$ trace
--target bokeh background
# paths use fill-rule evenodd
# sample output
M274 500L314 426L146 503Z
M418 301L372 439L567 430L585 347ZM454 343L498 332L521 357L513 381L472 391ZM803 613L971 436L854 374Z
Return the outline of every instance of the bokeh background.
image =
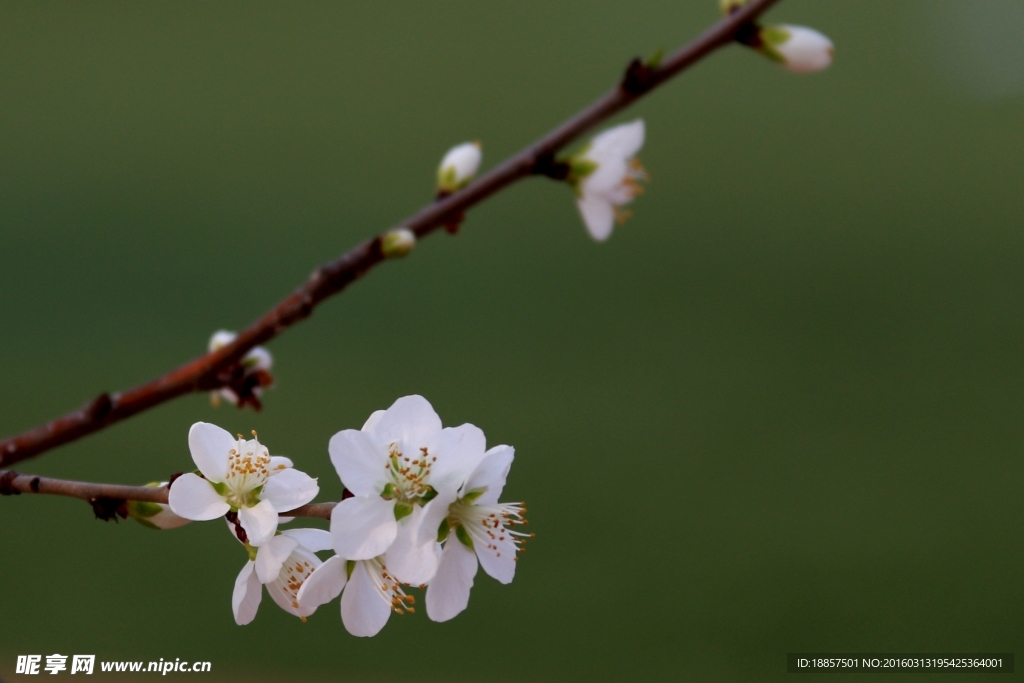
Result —
M494 681L779 680L793 651L1024 651L1024 418L1024 126L1024 4L1018 0L784 1L769 17L818 27L837 42L837 63L823 75L797 77L740 48L729 48L645 100L618 120L645 117L649 141L640 158L654 177L630 221L600 246L586 236L567 188L543 179L526 181L472 211L459 236L433 235L403 261L385 264L272 344L278 381L261 414L211 407L205 395L185 398L17 467L21 472L133 484L191 467L186 432L199 419L260 437L321 481L323 501L342 492L325 451L329 437L410 392L427 395L447 424L473 423L518 450L507 498L528 501L534 540L509 587L478 574L469 610L450 623L432 624L423 614L396 618L373 640L349 637L332 604L302 625L266 599L253 625L234 626L229 593L246 555L219 524L194 524L172 533L97 521L80 500L25 496L0 500L0 675L13 675L16 654L93 653L106 660L210 659L210 680ZM322 263L430 201L436 163L450 144L480 138L487 167L534 139L612 85L630 57L680 45L717 18L716 2L409 2L37 2L0 4L0 433L13 434L77 406L98 392L135 386L200 353L215 328L241 329Z

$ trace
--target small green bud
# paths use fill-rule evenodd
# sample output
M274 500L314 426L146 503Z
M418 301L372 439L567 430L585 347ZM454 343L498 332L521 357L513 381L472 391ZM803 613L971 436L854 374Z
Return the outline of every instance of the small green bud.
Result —
M388 232L381 239L381 249L385 257L390 258L402 257L408 254L412 250L416 243L416 237L413 232L405 228L399 228Z
M748 3L750 0L719 0L720 7L723 14L728 15L739 9Z

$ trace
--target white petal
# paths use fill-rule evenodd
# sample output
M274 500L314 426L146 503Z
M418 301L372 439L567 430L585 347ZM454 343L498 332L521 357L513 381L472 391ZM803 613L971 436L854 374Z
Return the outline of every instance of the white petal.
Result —
M436 524L433 537L427 536L425 542L420 536L421 523L424 519L423 508L416 508L414 513L400 522L395 540L387 550L385 563L389 571L401 582L412 585L426 584L434 575L437 569L439 558L439 545L436 540Z
M341 618L346 629L354 636L369 637L378 634L387 622L392 610L391 605L375 584L364 562L358 561L348 582L341 600Z
M830 66L833 58L834 48L832 41L825 35L811 28L789 25L783 25L778 27L789 33L789 39L781 43L771 46L784 58L786 68L797 73L808 73L822 70Z
M368 432L372 432L376 425L386 412L385 410L374 411L364 424L361 431Z
M215 425L198 421L190 428L188 439L190 450L195 464L207 479L216 483L224 482L228 466L229 451L237 446L237 440L230 435L227 431Z
M479 538L474 535L474 548L481 565L486 573L503 584L511 583L514 577L516 565L516 546L509 540L501 541Z
M235 582L232 598L232 607L236 623L240 625L246 625L254 619L262 598L262 586L254 571L254 562L250 561L244 565Z
M212 352L234 341L237 336L236 332L224 330L219 330L213 334L208 344L208 350Z
M427 588L425 599L428 617L435 622L443 622L451 619L466 609L478 566L476 554L453 536L445 545L437 572Z
M585 196L577 199L577 205L587 229L592 238L598 241L606 241L614 229L615 216L612 204L604 198L593 196Z
M271 476L294 466L293 462L289 458L282 456L271 456L270 463L268 467L269 468Z
M445 491L458 490L468 477L484 458L486 450L486 440L482 430L470 424L464 424L458 427L444 429L428 444L428 454L437 457L437 461L433 463L429 482L438 492Z
M273 539L278 525L278 515L273 505L268 501L263 501L253 507L240 507L238 514L240 524L246 532L249 544L253 546L260 546Z
M457 494L440 494L422 508L422 517L419 530L419 543L426 543L432 541L436 542L440 525L443 519L448 515L449 507L457 498Z
M383 444L403 443L409 448L418 448L424 445L442 429L441 421L429 402L421 396L413 395L400 398L390 407L385 412L374 426L373 433Z
M260 495L262 501L269 502L277 512L286 512L306 504L315 498L319 491L317 481L305 473L294 469L287 469L269 478L266 483Z
M175 480L171 486L168 497L169 505L172 512L182 518L197 521L211 520L224 515L230 510L230 506L221 495L217 493L210 482L192 473L186 473Z
M636 155L643 146L645 137L645 125L643 119L638 119L631 122L613 127L594 137L586 156L593 158L593 155L615 157L622 159L628 159Z
M337 433L330 439L328 448L331 461L345 487L356 496L370 496L379 495L388 481L387 474L387 465L389 456L387 444L381 443L371 433L354 430L344 430Z
M345 586L347 581L346 560L336 555L329 559L313 571L300 588L296 598L303 610L316 608L331 601L339 595Z
M473 177L476 173L482 159L482 152L480 146L475 143L464 143L450 149L443 158L440 167L439 176L443 176L449 168L453 172L456 185L461 185Z
M299 544L296 539L282 535L278 535L259 547L255 563L255 570L260 581L265 584L275 581L279 576L284 563L292 552Z
M506 445L500 445L489 450L484 458L467 480L464 487L464 493L483 489L485 491L475 502L479 504L496 504L502 492L514 458L514 448Z
M319 552L331 549L332 545L331 536L329 532L321 529L307 528L291 529L282 532L282 535L295 539L301 546L312 552Z
M346 559L359 560L367 560L383 554L393 542L397 533L397 523L394 516L394 502L385 500L376 495L372 497L354 497L342 501L333 509L331 517L331 530L332 542L335 552Z

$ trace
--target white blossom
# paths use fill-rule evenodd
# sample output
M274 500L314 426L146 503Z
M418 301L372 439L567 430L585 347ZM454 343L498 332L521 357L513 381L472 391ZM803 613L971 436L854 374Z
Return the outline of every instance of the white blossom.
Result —
M449 506L449 514L442 523L439 535L446 537L438 570L426 589L426 608L428 616L435 621L447 621L466 609L479 562L485 572L503 584L509 584L514 578L518 551L530 534L515 531L509 527L525 524L523 503L498 503L514 457L514 449L509 446L497 446L491 450L466 481L457 500Z
M759 51L782 64L791 71L799 73L806 73L818 71L828 68L832 62L834 54L834 47L832 41L822 33L808 27L789 25L774 25L761 28L759 35L761 43Z
M475 176L482 160L482 150L479 142L468 142L453 147L445 154L438 168L438 192L442 194L449 194L458 190L467 185Z
M302 610L311 610L334 599L343 591L341 602L341 619L346 629L353 635L363 637L374 636L382 630L392 613L402 614L415 612L415 597L405 593L401 584L388 569L386 556L357 561L346 560L336 555L325 562L305 583L299 591L297 600Z
M234 510L251 546L259 546L273 539L279 522L279 513L299 507L311 501L319 491L316 480L290 466L292 462L282 457L273 458L257 439L245 440L239 435L237 439L221 428L204 422L196 422L189 431L189 445L194 462L203 476L187 473L175 480L169 492L169 504L173 512L183 518L195 521L212 520Z
M287 612L304 620L316 610L317 605L300 604L297 597L300 590L312 574L324 564L314 553L330 549L330 533L317 529L295 529L282 532L258 548L250 548L251 558L243 567L236 580L232 597L232 607L236 623L243 626L253 620L262 599L262 591L264 584L273 601Z
M589 233L596 241L605 241L611 234L615 223L624 221L629 214L619 208L629 203L644 190L637 182L648 178L646 172L635 157L643 145L645 136L645 126L642 118L632 122L614 127L597 135L583 151L570 159L570 181L574 184L577 195L577 205Z
M421 395L399 398L388 410L374 412L361 430L344 430L334 435L329 442L329 453L339 477L354 497L345 499L334 508L331 519L331 530L335 552L347 560L370 560L386 554L388 567L402 582L414 585L426 583L435 573L438 561L436 530L465 480L485 455L486 444L483 432L469 423L455 428L445 428L429 403ZM421 534L420 529L423 524L432 532Z
M261 346L256 346L248 351L242 359L241 364L246 374L250 375L261 373L268 377L273 364L273 358L269 351ZM223 387L211 392L211 400L216 407L222 399L236 406L241 406L244 400L232 387ZM236 332L225 330L219 330L213 334L208 344L208 352L215 351L232 342L238 337ZM257 382L250 390L257 400L262 396L265 386Z

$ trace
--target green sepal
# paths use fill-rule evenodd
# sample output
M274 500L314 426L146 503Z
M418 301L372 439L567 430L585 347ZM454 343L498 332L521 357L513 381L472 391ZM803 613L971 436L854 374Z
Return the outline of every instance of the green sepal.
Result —
M664 48L658 48L655 52L644 61L644 65L648 68L654 70L660 67L661 64L664 57L665 52Z
M258 548L251 546L247 543L245 545L250 561L255 561L258 553Z
M352 560L346 560L346 569L347 579L351 579L352 574L356 565L356 561Z
M164 509L162 505L156 503L141 501L128 501L128 509L129 515L139 518L145 518L152 517L160 513Z
M226 496L228 491L227 484L222 482L218 483L210 482L210 483L217 493L222 496Z
M758 34L761 44L756 48L758 52L775 62L784 64L786 61L782 54L777 51L776 47L785 43L791 39L791 32L779 26L762 26Z
M386 500L390 500L394 499L395 495L395 487L393 483L388 483L384 488L381 494L381 497Z
M461 543L470 549L474 549L473 541L465 527L460 525L455 528L456 536Z
M132 516L134 520L140 524L145 527L154 530L161 531L164 530L146 519L140 517Z
M468 492L461 498L461 501L467 503L471 503L475 501L483 495L487 491L486 487L479 489L475 489Z
M430 501L437 497L438 493L433 487L428 485L425 492L421 496L418 500L420 505L424 505Z
M396 521L399 521L405 517L409 516L414 510L414 505L406 502L397 502L394 507L394 514Z
M437 542L440 543L445 541L449 535L451 529L451 525L447 517L440 524L438 529Z

